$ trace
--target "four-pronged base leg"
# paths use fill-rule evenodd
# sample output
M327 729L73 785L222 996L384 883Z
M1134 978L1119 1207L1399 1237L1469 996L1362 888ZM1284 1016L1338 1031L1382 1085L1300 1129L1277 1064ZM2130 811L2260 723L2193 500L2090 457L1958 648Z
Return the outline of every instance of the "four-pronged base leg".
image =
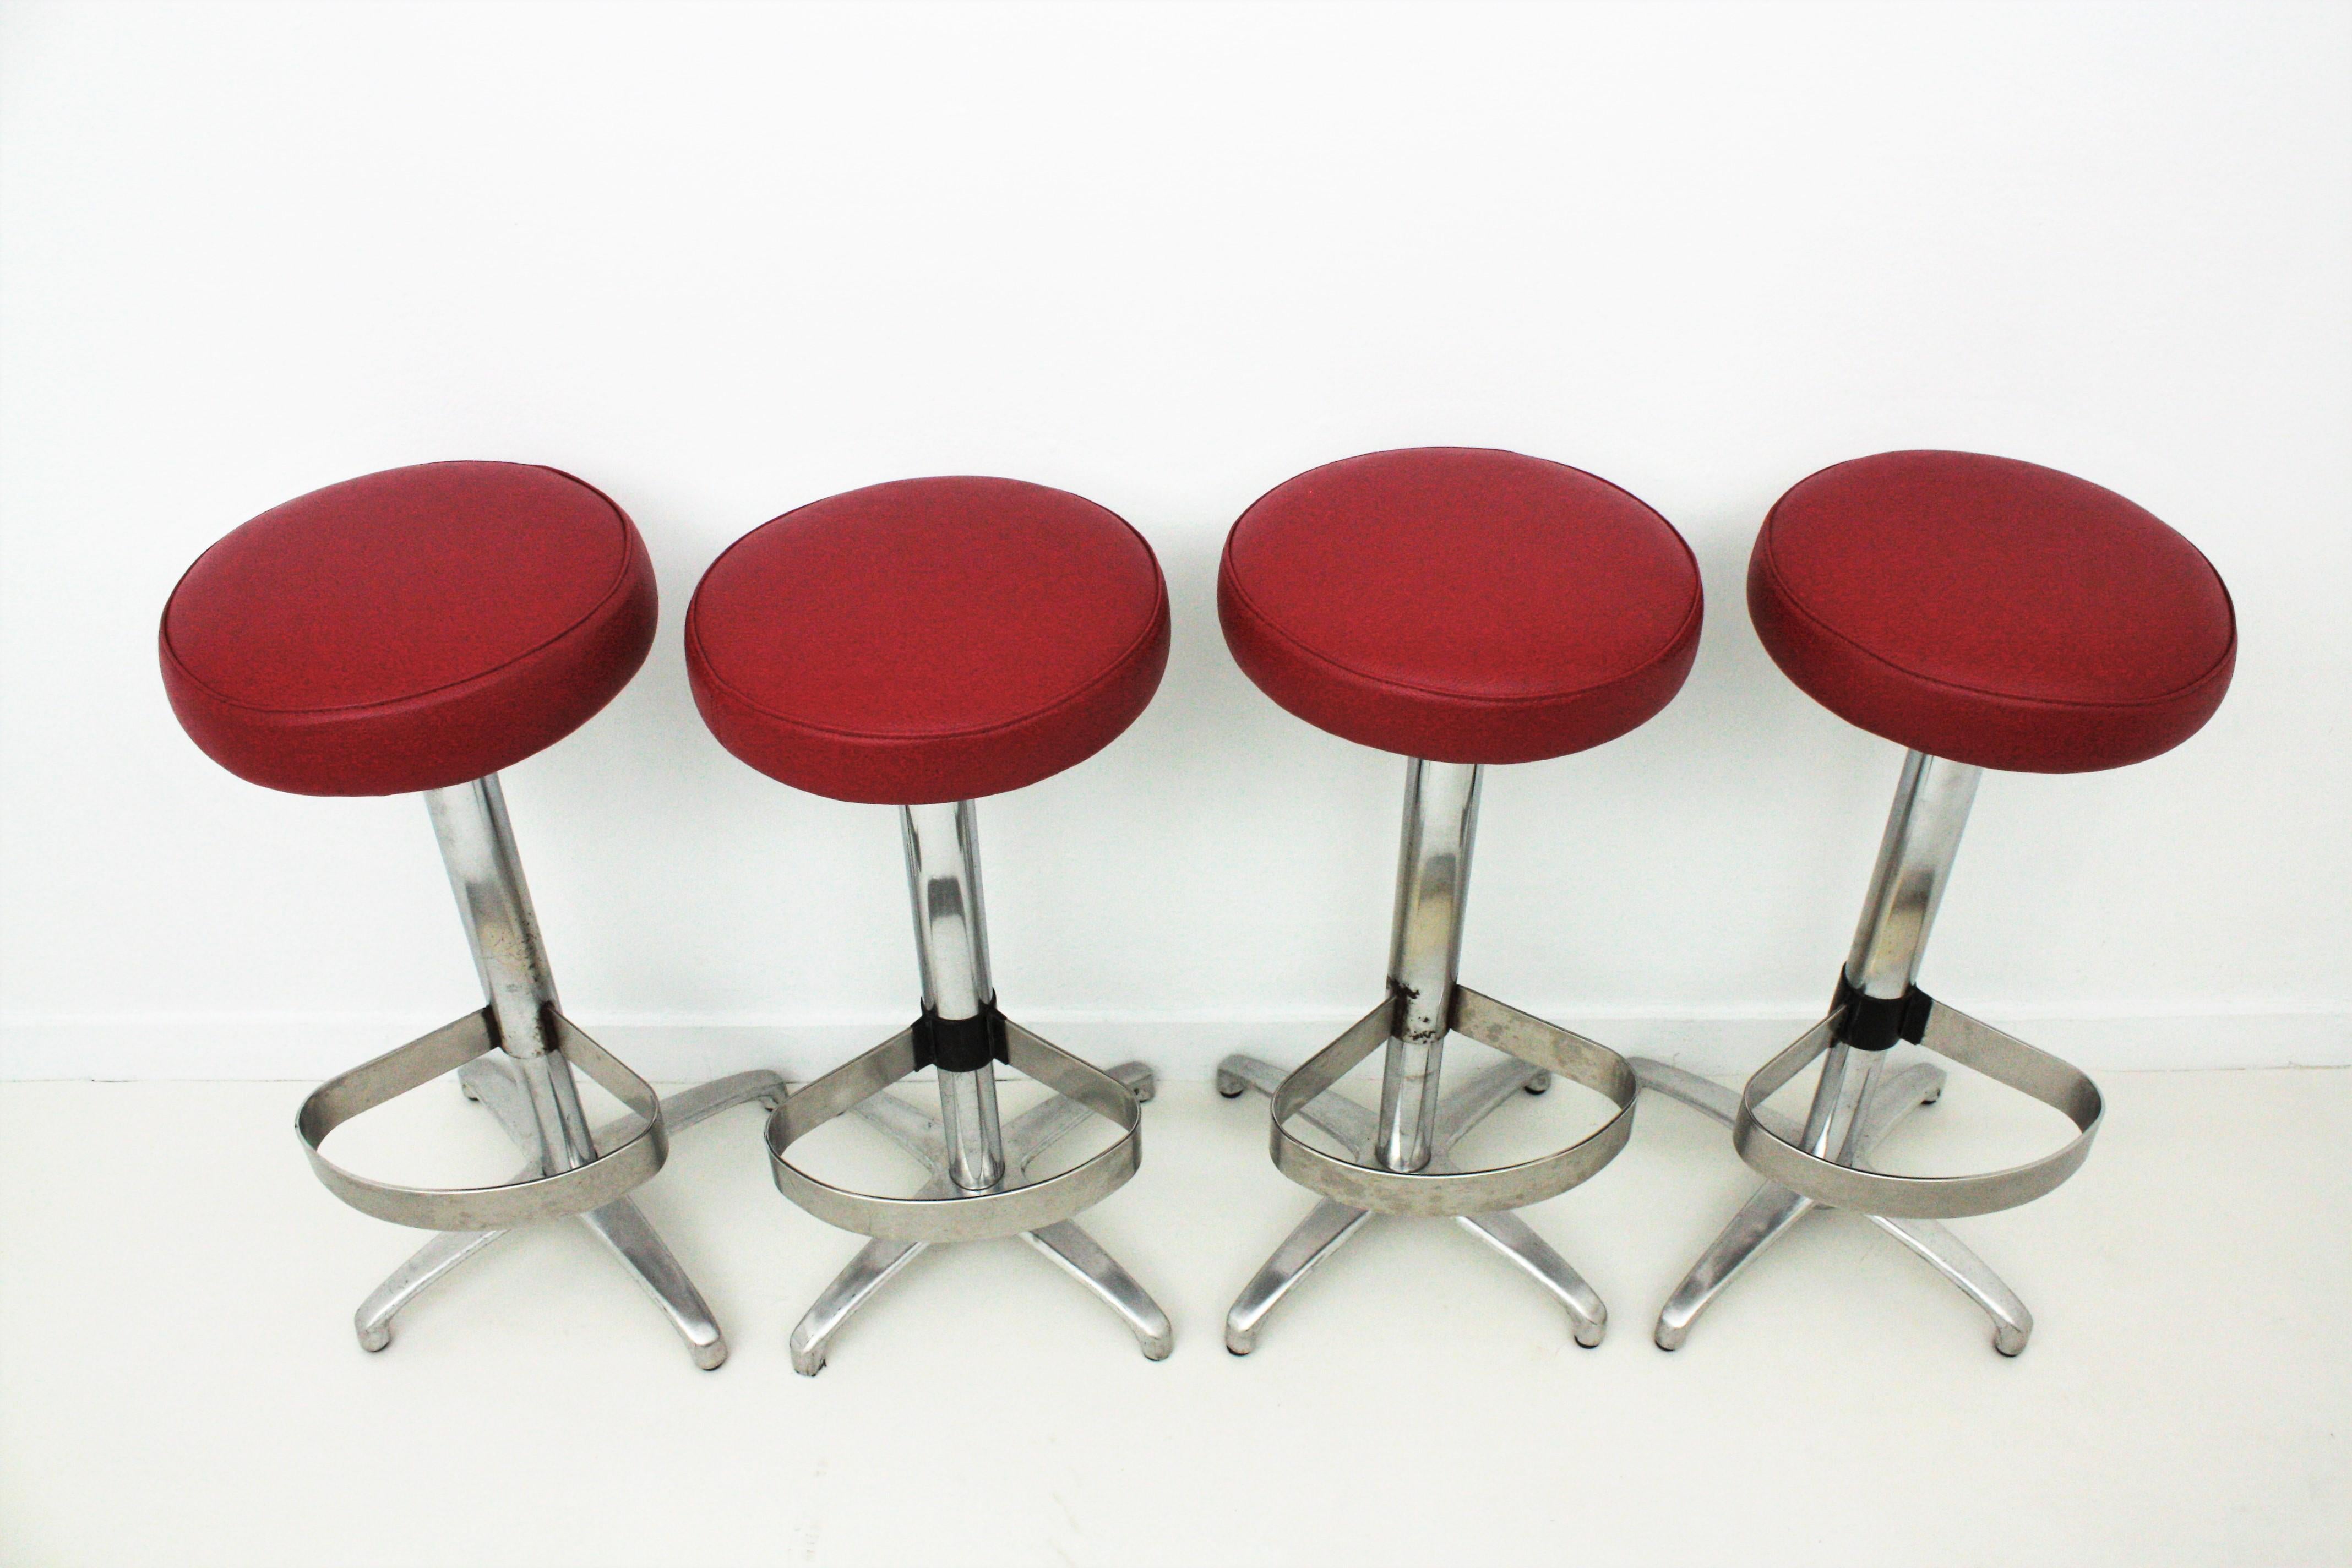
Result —
M1130 1330L1147 1359L1166 1359L1173 1346L1172 1329L1165 1313L1129 1271L1076 1224L1066 1220L1025 1234L1023 1238L1099 1297ZM870 1241L833 1280L794 1327L790 1344L793 1365L800 1374L814 1376L824 1367L831 1341L847 1320L931 1244L877 1238ZM855 1114L888 1134L924 1165L930 1178L919 1195L932 1198L952 1195L943 1131L935 1118L887 1092L869 1098ZM1091 1113L1078 1102L1056 1096L1005 1123L1003 1132L1007 1181L1016 1181L1054 1145L1087 1121ZM1149 1067L1129 1062L1109 1070L1141 1100L1150 1100L1156 1083Z
M727 1343L707 1304L634 1200L625 1198L577 1217L607 1246L670 1321L698 1367L713 1371L727 1360ZM359 1308L353 1321L360 1344L370 1352L383 1351L391 1342L391 1320L426 1288L509 1233L493 1231L439 1233L382 1283ZM783 1100L786 1081L771 1071L734 1074L663 1100L664 1122L673 1134L732 1107L755 1102L772 1108ZM495 1057L482 1057L460 1068L459 1082L467 1096L488 1108L518 1145L529 1152L536 1150L537 1126L524 1089ZM635 1118L595 1132L599 1146L627 1135ZM535 1153L521 1174L540 1171Z
M1812 1201L1777 1184L1765 1182L1693 1266L1661 1310L1654 1335L1658 1346L1670 1352L1682 1346L1695 1320L1739 1271L1816 1206ZM1939 1223L1867 1215L1969 1297L1992 1320L1995 1349L2010 1357L2022 1352L2032 1334L2032 1318L2021 1301L1966 1245ZM1885 1078L1870 1100L1855 1145L1857 1162L1911 1111L1939 1099L1945 1079L1941 1068L1916 1062ZM1633 1064L1643 1088L1684 1102L1727 1127L1737 1119L1738 1092L1659 1061L1634 1058ZM1796 1137L1794 1131L1776 1126L1783 1137Z
M1301 1278L1360 1232L1370 1215L1328 1199L1318 1204L1243 1289L1227 1313L1224 1334L1227 1350L1237 1356L1253 1352L1264 1320ZM1550 1292L1568 1313L1576 1342L1588 1348L1599 1345L1606 1330L1606 1308L1591 1286L1516 1213L1457 1216L1456 1222L1511 1261ZM1440 1104L1432 1170L1444 1170L1453 1145L1520 1089L1540 1094L1549 1085L1549 1073L1517 1060L1507 1060L1474 1076L1446 1094ZM1360 1159L1370 1159L1376 1129L1374 1113L1336 1093L1325 1093L1298 1113L1345 1145ZM1220 1093L1233 1099L1252 1089L1272 1099L1286 1076L1284 1070L1258 1058L1235 1054L1221 1062L1215 1081Z

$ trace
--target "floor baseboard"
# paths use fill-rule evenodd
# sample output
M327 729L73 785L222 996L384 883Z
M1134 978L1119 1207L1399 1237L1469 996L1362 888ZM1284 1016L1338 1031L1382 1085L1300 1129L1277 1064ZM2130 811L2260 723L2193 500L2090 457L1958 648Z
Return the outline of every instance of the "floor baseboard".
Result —
M24 1015L0 1020L0 1080L315 1079L333 1074L448 1021L426 1015L190 1014ZM2352 1010L2252 1005L2192 1010L2052 1012L1971 1004L1977 1015L2088 1069L2111 1071L2352 1066ZM759 1066L810 1077L905 1026L903 1017L794 1022L596 1014L591 1010L573 1020L649 1079L678 1082ZM1244 1050L1286 1065L1302 1059L1354 1019L1345 1015L1119 1016L1047 1009L1018 1013L1021 1022L1093 1061L1143 1059L1174 1080L1205 1080L1224 1054ZM1684 1015L1540 1005L1528 1008L1629 1054L1659 1057L1704 1074L1744 1074L1814 1020L1760 1007Z

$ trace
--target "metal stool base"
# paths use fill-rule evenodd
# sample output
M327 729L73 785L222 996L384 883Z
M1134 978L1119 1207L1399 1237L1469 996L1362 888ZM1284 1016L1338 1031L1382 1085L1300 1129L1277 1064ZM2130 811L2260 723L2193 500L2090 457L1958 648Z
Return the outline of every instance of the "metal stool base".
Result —
M1096 1295L1127 1325L1148 1360L1164 1360L1173 1349L1172 1327L1166 1314L1137 1280L1075 1221L1065 1219L1020 1236ZM943 1243L879 1238L871 1240L831 1282L796 1324L789 1342L793 1365L801 1375L814 1376L825 1367L831 1344L847 1321L923 1251ZM887 1090L864 1100L849 1112L887 1133L924 1165L930 1178L918 1196L928 1199L950 1197L958 1192L950 1176L947 1143L940 1121ZM1057 1094L1003 1125L1004 1183L1016 1184L1050 1148L1097 1114L1079 1102ZM1150 1100L1157 1085L1149 1067L1130 1061L1108 1072L1143 1102Z
M1696 1319L1739 1272L1818 1205L1811 1198L1766 1181L1695 1263L1662 1309L1653 1337L1663 1351L1682 1346ZM1870 1221L1921 1258L1976 1303L1992 1321L1994 1348L2007 1357L2024 1351L2033 1330L2032 1315L2014 1292L1964 1243L1937 1221L1865 1215ZM1915 1062L1883 1078L1863 1110L1854 1143L1855 1163L1915 1110L1937 1101L1946 1074L1931 1063ZM1741 1093L1665 1063L1637 1058L1631 1062L1643 1088L1683 1102L1730 1129L1738 1119ZM1794 1142L1801 1132L1775 1112L1758 1112L1778 1136Z
M609 1247L677 1330L698 1367L714 1371L728 1359L725 1339L699 1292L632 1198L627 1197L573 1216ZM354 1314L355 1332L363 1350L380 1352L392 1342L392 1320L425 1289L506 1236L507 1230L440 1232L382 1283ZM459 1070L459 1082L467 1097L487 1107L528 1158L522 1175L539 1173L537 1124L526 1090L496 1054L475 1058ZM662 1120L672 1135L730 1109L755 1102L772 1110L784 1100L787 1083L775 1072L757 1071L736 1074L661 1100ZM634 1116L595 1131L597 1147L610 1147L641 1125Z
M1239 1294L1227 1314L1223 1339L1230 1353L1245 1356L1255 1351L1265 1319L1306 1274L1340 1249L1374 1215L1326 1198L1296 1228ZM1569 1315L1575 1342L1589 1349L1601 1342L1608 1320L1605 1306L1591 1287L1515 1212L1457 1215L1454 1220L1526 1272L1558 1300ZM1444 1094L1437 1109L1432 1169L1444 1169L1451 1147L1519 1091L1540 1093L1549 1087L1549 1073L1515 1058L1495 1065ZM1371 1159L1378 1129L1376 1113L1337 1093L1326 1092L1305 1105L1297 1113L1367 1160ZM1252 1089L1272 1100L1287 1075L1284 1069L1255 1058L1234 1054L1219 1064L1218 1092L1233 1099Z

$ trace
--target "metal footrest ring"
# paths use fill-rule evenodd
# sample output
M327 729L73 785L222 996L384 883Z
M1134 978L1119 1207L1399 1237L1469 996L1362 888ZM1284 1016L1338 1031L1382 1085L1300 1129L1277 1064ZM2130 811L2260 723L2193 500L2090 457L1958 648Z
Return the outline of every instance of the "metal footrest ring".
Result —
M2053 1153L2025 1164L1979 1174L1942 1177L1893 1175L1841 1164L1808 1153L1759 1118L1759 1106L1834 1044L1844 1010L1837 1009L1751 1076L1741 1094L1733 1129L1735 1148L1746 1163L1761 1175L1823 1205L1893 1218L1940 1219L1988 1214L2017 1206L2056 1189L2084 1163L2103 1116L2103 1100L2095 1083L2076 1068L1937 1001L1931 1008L1920 1043L1926 1049L1983 1073L2063 1113L2079 1128L2075 1137Z
M981 1194L897 1198L855 1192L820 1181L786 1160L785 1151L794 1142L919 1069L912 1027L791 1094L768 1120L766 1137L773 1179L779 1190L810 1215L845 1230L887 1240L936 1243L992 1239L1034 1232L1072 1217L1114 1193L1137 1172L1141 1156L1139 1101L1125 1084L1006 1019L1006 1064L1120 1128L1118 1140L1083 1163L1053 1177Z
M1449 1029L1533 1066L1572 1079L1609 1098L1619 1109L1605 1124L1578 1142L1537 1159L1505 1166L1468 1171L1420 1173L1397 1173L1325 1152L1289 1132L1288 1122L1390 1037L1395 1004L1386 999L1328 1047L1287 1075L1273 1100L1270 1142L1273 1163L1290 1180L1356 1210L1440 1218L1515 1210L1567 1191L1595 1175L1625 1146L1632 1128L1638 1083L1628 1061L1613 1050L1463 986L1454 986Z
M328 1080L304 1100L296 1125L318 1179L342 1201L363 1213L401 1225L438 1231L497 1231L599 1209L623 1197L657 1173L669 1150L657 1092L648 1084L551 1008L548 1012L562 1058L619 1100L642 1125L625 1142L574 1169L490 1186L439 1189L399 1185L360 1176L324 1157L322 1142L341 1124L497 1048L499 1039L488 1007Z

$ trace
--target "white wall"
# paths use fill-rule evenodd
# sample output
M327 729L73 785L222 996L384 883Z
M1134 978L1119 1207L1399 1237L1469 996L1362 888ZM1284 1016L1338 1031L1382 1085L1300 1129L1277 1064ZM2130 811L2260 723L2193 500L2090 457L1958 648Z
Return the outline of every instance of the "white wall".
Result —
M2100 1066L2352 1060L2346 592L2352 584L2352 10L2249 5L905 7L9 6L0 23L0 719L5 721L4 1073L319 1075L478 1004L420 805L278 796L225 775L179 734L159 689L152 628L174 576L213 538L278 500L357 472L451 456L544 461L590 477L635 515L661 571L665 619L644 676L584 731L509 774L518 827L572 1012L656 1074L759 1057L818 1063L911 1015L913 966L893 815L794 795L720 752L688 703L677 626L697 574L737 534L806 500L898 476L978 470L1070 488L1128 516L1161 552L1176 608L1175 656L1156 706L1105 755L982 811L998 977L1009 1010L1095 1052L1135 1046L1181 1072L1239 1040L1292 1058L1379 994L1402 764L1311 731L1261 699L1227 660L1213 620L1214 553L1242 508L1297 469L1389 445L1492 443L1578 464L1629 486L1686 532L1705 566L1710 618L1695 677L1659 721L1600 752L1491 776L1464 973L1470 983L1620 1042L1740 1068L1820 1004L1849 931L1899 756L1797 694L1756 645L1741 595L1752 530L1784 486L1840 458L1927 444L2043 461L2125 491L2189 534L2228 578L2243 623L2238 684L2209 730L2172 755L2112 774L1989 780L1925 978L1933 990Z

